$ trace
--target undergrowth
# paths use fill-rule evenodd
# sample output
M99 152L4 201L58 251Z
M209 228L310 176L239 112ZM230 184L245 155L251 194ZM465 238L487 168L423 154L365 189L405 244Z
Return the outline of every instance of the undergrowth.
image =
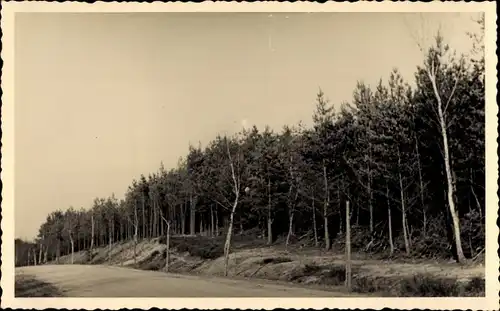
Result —
M201 237L176 237L170 238L170 248L175 250L180 253L187 253L191 256L198 257L204 259L215 259L221 257L224 253L223 245L220 238L213 237ZM166 236L164 236L159 239L159 243L166 244Z
M406 278L401 281L399 295L405 297L448 297L471 296L484 296L485 288L485 283L484 279L476 277L467 282L461 282L454 278L440 278L427 274L418 274L411 278Z

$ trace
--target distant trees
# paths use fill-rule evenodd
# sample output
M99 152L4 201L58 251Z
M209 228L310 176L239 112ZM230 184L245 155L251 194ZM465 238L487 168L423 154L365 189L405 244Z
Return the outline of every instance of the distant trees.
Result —
M158 171L132 181L121 202L114 198L96 198L91 209L51 213L40 228L37 241L30 248L45 252L45 262L75 251L113 244L118 241L143 239L173 234L201 234L218 236L222 227L227 238L224 249L226 274L232 236L237 230L257 228L270 245L282 236L285 244L293 243L293 236L311 233L313 245L327 249L343 247L346 221L351 220L351 244L353 249L372 252L402 253L411 256L442 256L453 254L459 262L478 253L484 248L485 167L484 156L484 70L480 54L473 60L447 58L448 49L439 36L434 45L427 52L424 64L416 69L416 84L413 89L403 79L397 70L393 70L386 84L382 81L375 87L359 82L353 93L352 104L344 103L336 112L320 89L317 95L312 128L286 126L279 133L266 128L262 131L254 127L231 137L217 137L204 148L191 146L185 158L180 160L177 167L166 170L162 164ZM460 221L465 219L473 225L462 227ZM346 215L345 204L349 200L350 215ZM475 234L474 228L483 228L482 234Z
M34 249L35 249L35 244L33 243L28 242L21 239L15 239L15 265L16 267L30 265L30 263L33 264L33 258L32 254Z

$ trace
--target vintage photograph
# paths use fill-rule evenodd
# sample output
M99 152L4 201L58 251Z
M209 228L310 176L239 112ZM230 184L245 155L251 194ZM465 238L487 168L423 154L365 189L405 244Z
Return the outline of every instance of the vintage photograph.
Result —
M17 12L12 22L12 88L2 92L12 91L12 125L11 206L2 205L2 214L12 208L13 221L2 219L2 269L11 269L13 298L114 298L119 297L184 298L204 297L347 298L352 302L378 297L482 298L475 307L486 309L487 285L498 286L498 250L487 248L487 222L488 213L495 223L498 207L496 166L486 169L486 161L497 162L496 154L486 154L487 143L496 144L496 115L486 137L486 110L496 105L494 97L486 101L487 70L496 84L496 71L487 67L486 52L496 38L485 39L487 24L485 10L454 11L451 5L448 11L428 11L346 12L331 10L200 12L189 11ZM486 274L488 257L493 255L493 274ZM5 226L12 226L12 237L5 234ZM12 245L9 259L3 250Z

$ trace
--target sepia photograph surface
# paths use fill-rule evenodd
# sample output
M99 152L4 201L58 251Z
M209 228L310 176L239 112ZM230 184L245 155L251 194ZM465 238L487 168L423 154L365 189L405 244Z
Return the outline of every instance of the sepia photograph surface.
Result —
M47 308L302 308L361 308L498 309L498 201L495 4L437 3L275 4L109 4L43 3L4 3L2 10L3 52L2 95L2 307Z

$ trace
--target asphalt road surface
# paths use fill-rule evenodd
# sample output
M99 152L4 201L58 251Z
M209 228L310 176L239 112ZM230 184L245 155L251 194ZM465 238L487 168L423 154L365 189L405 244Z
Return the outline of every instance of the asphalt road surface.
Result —
M54 285L65 297L320 297L345 296L341 293L310 289L258 280L241 280L168 274L161 272L137 270L110 266L88 265L43 265L28 267L16 268L16 279L20 280L27 279L34 279Z

